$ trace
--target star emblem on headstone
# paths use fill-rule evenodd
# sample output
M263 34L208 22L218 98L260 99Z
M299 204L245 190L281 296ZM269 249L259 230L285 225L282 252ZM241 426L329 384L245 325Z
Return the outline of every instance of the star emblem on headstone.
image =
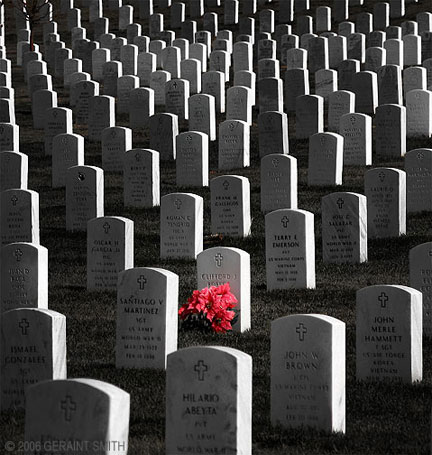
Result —
M232 132L234 130L235 126L235 125L232 121L229 125L229 128Z
M192 137L189 133L189 135L187 135L186 140L190 142L191 140L192 142Z
M417 159L422 160L424 159L424 153L422 152L418 152L417 155Z
M350 120L353 125L356 121L356 118L353 116L352 117L351 115Z

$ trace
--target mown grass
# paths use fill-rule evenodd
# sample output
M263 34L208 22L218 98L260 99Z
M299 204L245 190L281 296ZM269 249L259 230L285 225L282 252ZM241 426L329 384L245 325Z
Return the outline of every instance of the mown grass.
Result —
M281 453L298 454L429 454L432 375L432 343L426 338L423 345L424 363L423 382L415 385L366 384L355 381L355 293L360 288L375 284L396 284L409 285L408 268L408 253L411 248L432 238L430 213L408 215L407 235L397 238L369 242L369 262L359 265L342 265L326 264L321 261L321 197L335 190L363 193L363 177L366 167L345 167L343 187L310 188L306 185L308 142L296 140L294 118L290 116L290 153L298 159L299 173L299 207L315 214L317 289L266 292L264 237L264 217L260 210L260 194L258 142L256 122L251 129L251 167L234 172L249 178L251 184L252 236L245 239L219 238L210 234L209 189L177 188L175 184L175 164L161 163L161 195L176 191L191 191L205 198L204 248L220 245L240 247L251 255L252 275L252 329L244 334L233 333L221 335L179 332L179 348L195 345L227 345L241 350L253 356L253 454L265 455ZM44 156L43 132L32 129L31 107L21 69L13 67L13 83L16 93L16 113L21 132L20 151L29 155L29 188L40 193L41 244L49 249L49 307L67 316L68 376L95 378L115 384L131 394L129 454L164 454L164 413L165 371L115 369L114 359L115 337L115 292L86 292L86 235L81 233L70 234L65 232L65 190L51 188L51 158ZM287 430L271 427L269 414L270 322L276 318L295 313L321 313L339 318L347 324L347 381L346 398L347 428L346 435L330 435L308 429ZM196 285L196 266L193 260L159 260L159 209L130 209L123 206L122 175L105 173L105 214L126 216L135 222L135 266L160 266L180 275L179 303L184 302ZM22 441L24 432L24 413L8 413L0 415L0 453L6 440ZM12 12L8 3L6 13L8 58L15 62L15 39ZM85 141L85 164L101 166L100 145ZM421 0L419 4L408 4L405 19L414 19L417 12L430 9L430 3ZM221 174L217 169L217 141L210 146L210 178ZM389 166L403 169L403 158L387 161L374 156L374 166ZM60 106L68 106L68 95L60 81L54 78ZM149 147L148 130L134 135L134 147ZM63 41L70 43L64 15L56 15ZM431 140L410 140L406 148L431 147ZM107 10L113 31L117 34L115 14ZM127 126L127 116L118 116L117 125ZM86 128L78 125L73 132L86 135ZM374 1L367 0L364 11L372 11ZM83 24L87 26L88 10L83 7ZM352 19L363 9L351 7ZM313 8L329 2L312 0ZM36 41L42 42L40 29ZM258 115L254 109L254 123Z

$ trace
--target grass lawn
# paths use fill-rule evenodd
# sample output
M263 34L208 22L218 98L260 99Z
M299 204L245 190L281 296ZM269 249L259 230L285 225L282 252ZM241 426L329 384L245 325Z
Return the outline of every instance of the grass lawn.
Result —
M364 167L344 167L343 187L308 188L307 183L308 141L296 141L294 117L289 116L290 154L298 158L299 178L299 208L315 213L316 255L316 273L317 285L315 290L266 291L264 217L260 210L260 183L257 126L257 110L254 108L254 123L251 129L251 167L230 172L248 177L251 185L252 236L241 240L212 236L210 230L210 196L208 188L194 189L175 187L175 163L161 163L161 196L176 191L196 193L204 198L204 248L216 246L233 246L247 251L251 255L252 283L251 295L252 329L244 334L231 333L224 335L179 332L179 348L197 345L225 345L244 351L253 357L253 450L255 455L283 454L429 454L432 378L432 342L425 338L423 342L423 381L415 385L357 383L355 377L355 294L359 288L376 284L409 285L408 254L411 248L432 239L432 213L409 215L407 221L407 234L399 238L369 241L369 261L360 265L336 265L322 263L321 232L321 197L334 191L351 191L363 194ZM86 233L67 233L65 229L65 190L51 188L51 158L44 155L43 131L32 129L31 106L21 68L13 66L13 81L16 97L16 115L20 130L20 151L29 155L29 188L40 193L41 244L49 250L49 308L67 316L67 344L68 374L70 378L94 378L114 384L131 394L129 453L135 455L164 454L165 371L115 369L115 292L86 292ZM345 322L347 331L346 435L329 435L310 430L284 430L270 426L270 322L276 318L295 313L317 313L332 316ZM125 216L135 222L135 266L162 267L178 274L180 279L179 305L183 303L196 287L196 261L159 259L159 209L132 209L123 207L123 183L121 174L105 173L105 215ZM0 416L0 454L7 440L21 441L24 434L24 413L7 412ZM6 6L6 33L7 57L16 63L16 38L11 7L10 2ZM85 164L101 166L101 145L85 141ZM405 20L413 20L417 12L431 10L431 1L421 0L418 4L408 4ZM62 81L52 77L60 106L69 107L67 91L62 88ZM217 168L217 141L210 145L210 178L221 175ZM69 47L70 37L64 14L55 13L62 39ZM148 130L134 135L133 147L149 148ZM385 162L374 155L373 166L404 167L403 158ZM422 147L432 147L431 139L407 140L407 150ZM366 7L351 7L353 22L358 11L372 11L374 2L366 0ZM117 126L128 126L128 116L117 116ZM83 7L83 25L88 26L88 9ZM107 15L118 32L114 13L108 10ZM86 128L76 126L74 132L87 136ZM314 8L327 2L311 0ZM35 41L42 44L40 29ZM224 8L219 8L221 25ZM147 33L147 24L143 24L143 33Z

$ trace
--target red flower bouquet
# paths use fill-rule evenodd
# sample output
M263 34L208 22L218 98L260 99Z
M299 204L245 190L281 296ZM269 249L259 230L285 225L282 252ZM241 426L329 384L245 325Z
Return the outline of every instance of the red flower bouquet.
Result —
M231 330L237 318L237 314L234 308L238 302L236 298L230 291L229 282L218 286L210 286L212 287L193 291L192 297L188 298L188 302L179 309L179 315L182 321L182 327L185 329L194 329L198 328L202 330L224 333Z

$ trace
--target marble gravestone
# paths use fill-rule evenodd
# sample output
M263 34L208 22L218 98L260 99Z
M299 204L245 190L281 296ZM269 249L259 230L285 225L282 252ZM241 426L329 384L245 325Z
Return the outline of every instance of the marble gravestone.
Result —
M367 232L369 238L378 238L397 237L406 233L406 175L404 171L393 168L384 168L369 169L364 176L364 190L367 201Z
M406 127L407 137L415 138L422 137L430 138L432 135L432 92L427 90L415 89L407 93L406 98Z
M57 448L60 442L70 442L73 447L79 447L87 453L97 453L103 455L126 455L128 448L130 397L128 393L117 387L108 383L93 379L63 379L65 380L44 381L28 388L25 421L25 443Z
M274 320L271 324L271 421L273 425L279 424L284 428L297 428L305 426L328 432L345 433L346 420L345 407L346 344L345 323L330 316L315 314L295 314Z
M0 123L0 152L5 151L14 151L19 152L19 125L12 124L8 123Z
M39 230L39 193L31 190L21 189L11 189L0 192L0 231L1 245L17 242L26 242L39 244L40 233Z
M344 165L372 165L372 121L369 115L358 113L344 114L340 119L340 133L344 139L344 144L343 161Z
M375 121L375 131L376 151L377 155L390 158L391 157L403 157L406 152L406 107L393 104L385 104L377 107Z
M327 186L342 185L343 161L343 149L344 139L340 134L325 132L327 133L318 133L309 137L308 172L308 185Z
M102 167L105 172L123 172L124 156L126 151L132 149L132 131L130 128L114 126L103 130L101 134L102 160Z
M161 199L160 222L160 254L161 258L183 258L196 259L196 257L203 249L203 198L194 194L188 193L173 193L165 195Z
M339 90L329 94L328 103L328 131L339 133L340 129L340 119L344 114L353 113L355 112L355 96L352 92L344 90Z
M240 455L252 455L252 357L233 348L207 346L205 347L190 347L176 351L168 356L166 387L166 431L165 438L167 455L177 455L181 453L230 453Z
M16 151L2 151L0 154L0 191L4 191L10 189L27 189L28 181L28 157L26 154Z
M216 141L216 115L215 100L214 96L205 94L197 94L190 97L188 101L189 105L189 130L200 132L207 134L210 141Z
M422 295L420 291L409 287L396 285L374 285L358 290L356 300L356 375L358 380L367 381L385 381L411 383L422 380Z
M179 277L174 273L160 268L139 267L121 271L118 276L117 297L116 368L165 368L167 355L177 350L178 298L178 291Z
M168 161L176 158L176 137L179 131L177 115L166 113L159 113L161 114L156 114L150 117L149 121L150 137L150 147L151 149L159 152L161 160Z
M116 216L104 216L92 219L88 222L87 233L87 290L99 290L116 289L117 285L119 272L134 267L134 222L127 218Z
M323 197L322 200L322 241L323 261L333 263L361 263L367 261L367 204L366 197L357 193L347 192L336 192Z
M66 181L67 169L73 166L84 166L84 137L77 134L59 134L53 138L52 157L52 187L55 188L66 187Z
M2 373L1 380L1 410L15 410L24 408L26 389L31 385L43 380L52 379L66 379L66 317L59 313L48 309L26 308L21 308L8 311L2 314L1 324L0 364Z
M233 325L233 330L241 332L250 329L251 323L250 305L251 295L250 288L251 284L250 255L246 252L240 249L231 247L213 247L205 250L198 254L197 259L197 289L202 289L206 287L217 286L229 283L230 291L236 298L238 302L235 307L238 312L238 319Z
M211 211L211 233L226 236L243 238L250 235L251 226L250 205L250 184L248 178L242 176L230 175L222 175L211 180L210 185Z
M112 96L102 95L100 96L95 96L89 100L88 136L90 141L101 141L102 133L106 128L115 127L115 98Z
M84 166L73 166L67 169L66 174L66 231L87 231L87 222L91 219L97 217L102 217L104 214L104 174L102 169L92 166L82 165Z
M195 131L191 131L178 134L176 140L176 185L180 186L199 187L208 186L209 162L209 140L207 134Z
M246 122L239 120L227 120L219 124L219 141L218 168L221 170L229 170L237 168L248 167L250 160L250 130L249 126Z
M315 249L314 216L311 212L295 209L281 209L268 213L265 217L266 261L267 290L301 288L315 288Z
M430 337L432 336L432 242L428 242L416 246L409 251L409 273L410 281L409 281L411 288L416 289L422 293L423 323L423 335Z
M287 114L283 112L267 111L258 115L258 129L259 149L260 157L264 157L265 155L278 153L279 154L289 154L288 125L288 118Z
M22 242L17 242L6 245L0 249L0 314L6 311L19 308L48 308L48 250L44 247L40 245Z
M132 149L127 151L124 156L124 169L123 173L124 183L124 203L125 207L152 207L160 205L160 181L159 158L159 152L149 149Z
M406 182L407 188L407 212L410 213L425 211L432 211L432 148L420 148L406 152L405 159Z
M261 192L261 211L268 212L279 209L286 208L297 209L297 159L293 156L278 154L268 154L262 158L260 170Z

